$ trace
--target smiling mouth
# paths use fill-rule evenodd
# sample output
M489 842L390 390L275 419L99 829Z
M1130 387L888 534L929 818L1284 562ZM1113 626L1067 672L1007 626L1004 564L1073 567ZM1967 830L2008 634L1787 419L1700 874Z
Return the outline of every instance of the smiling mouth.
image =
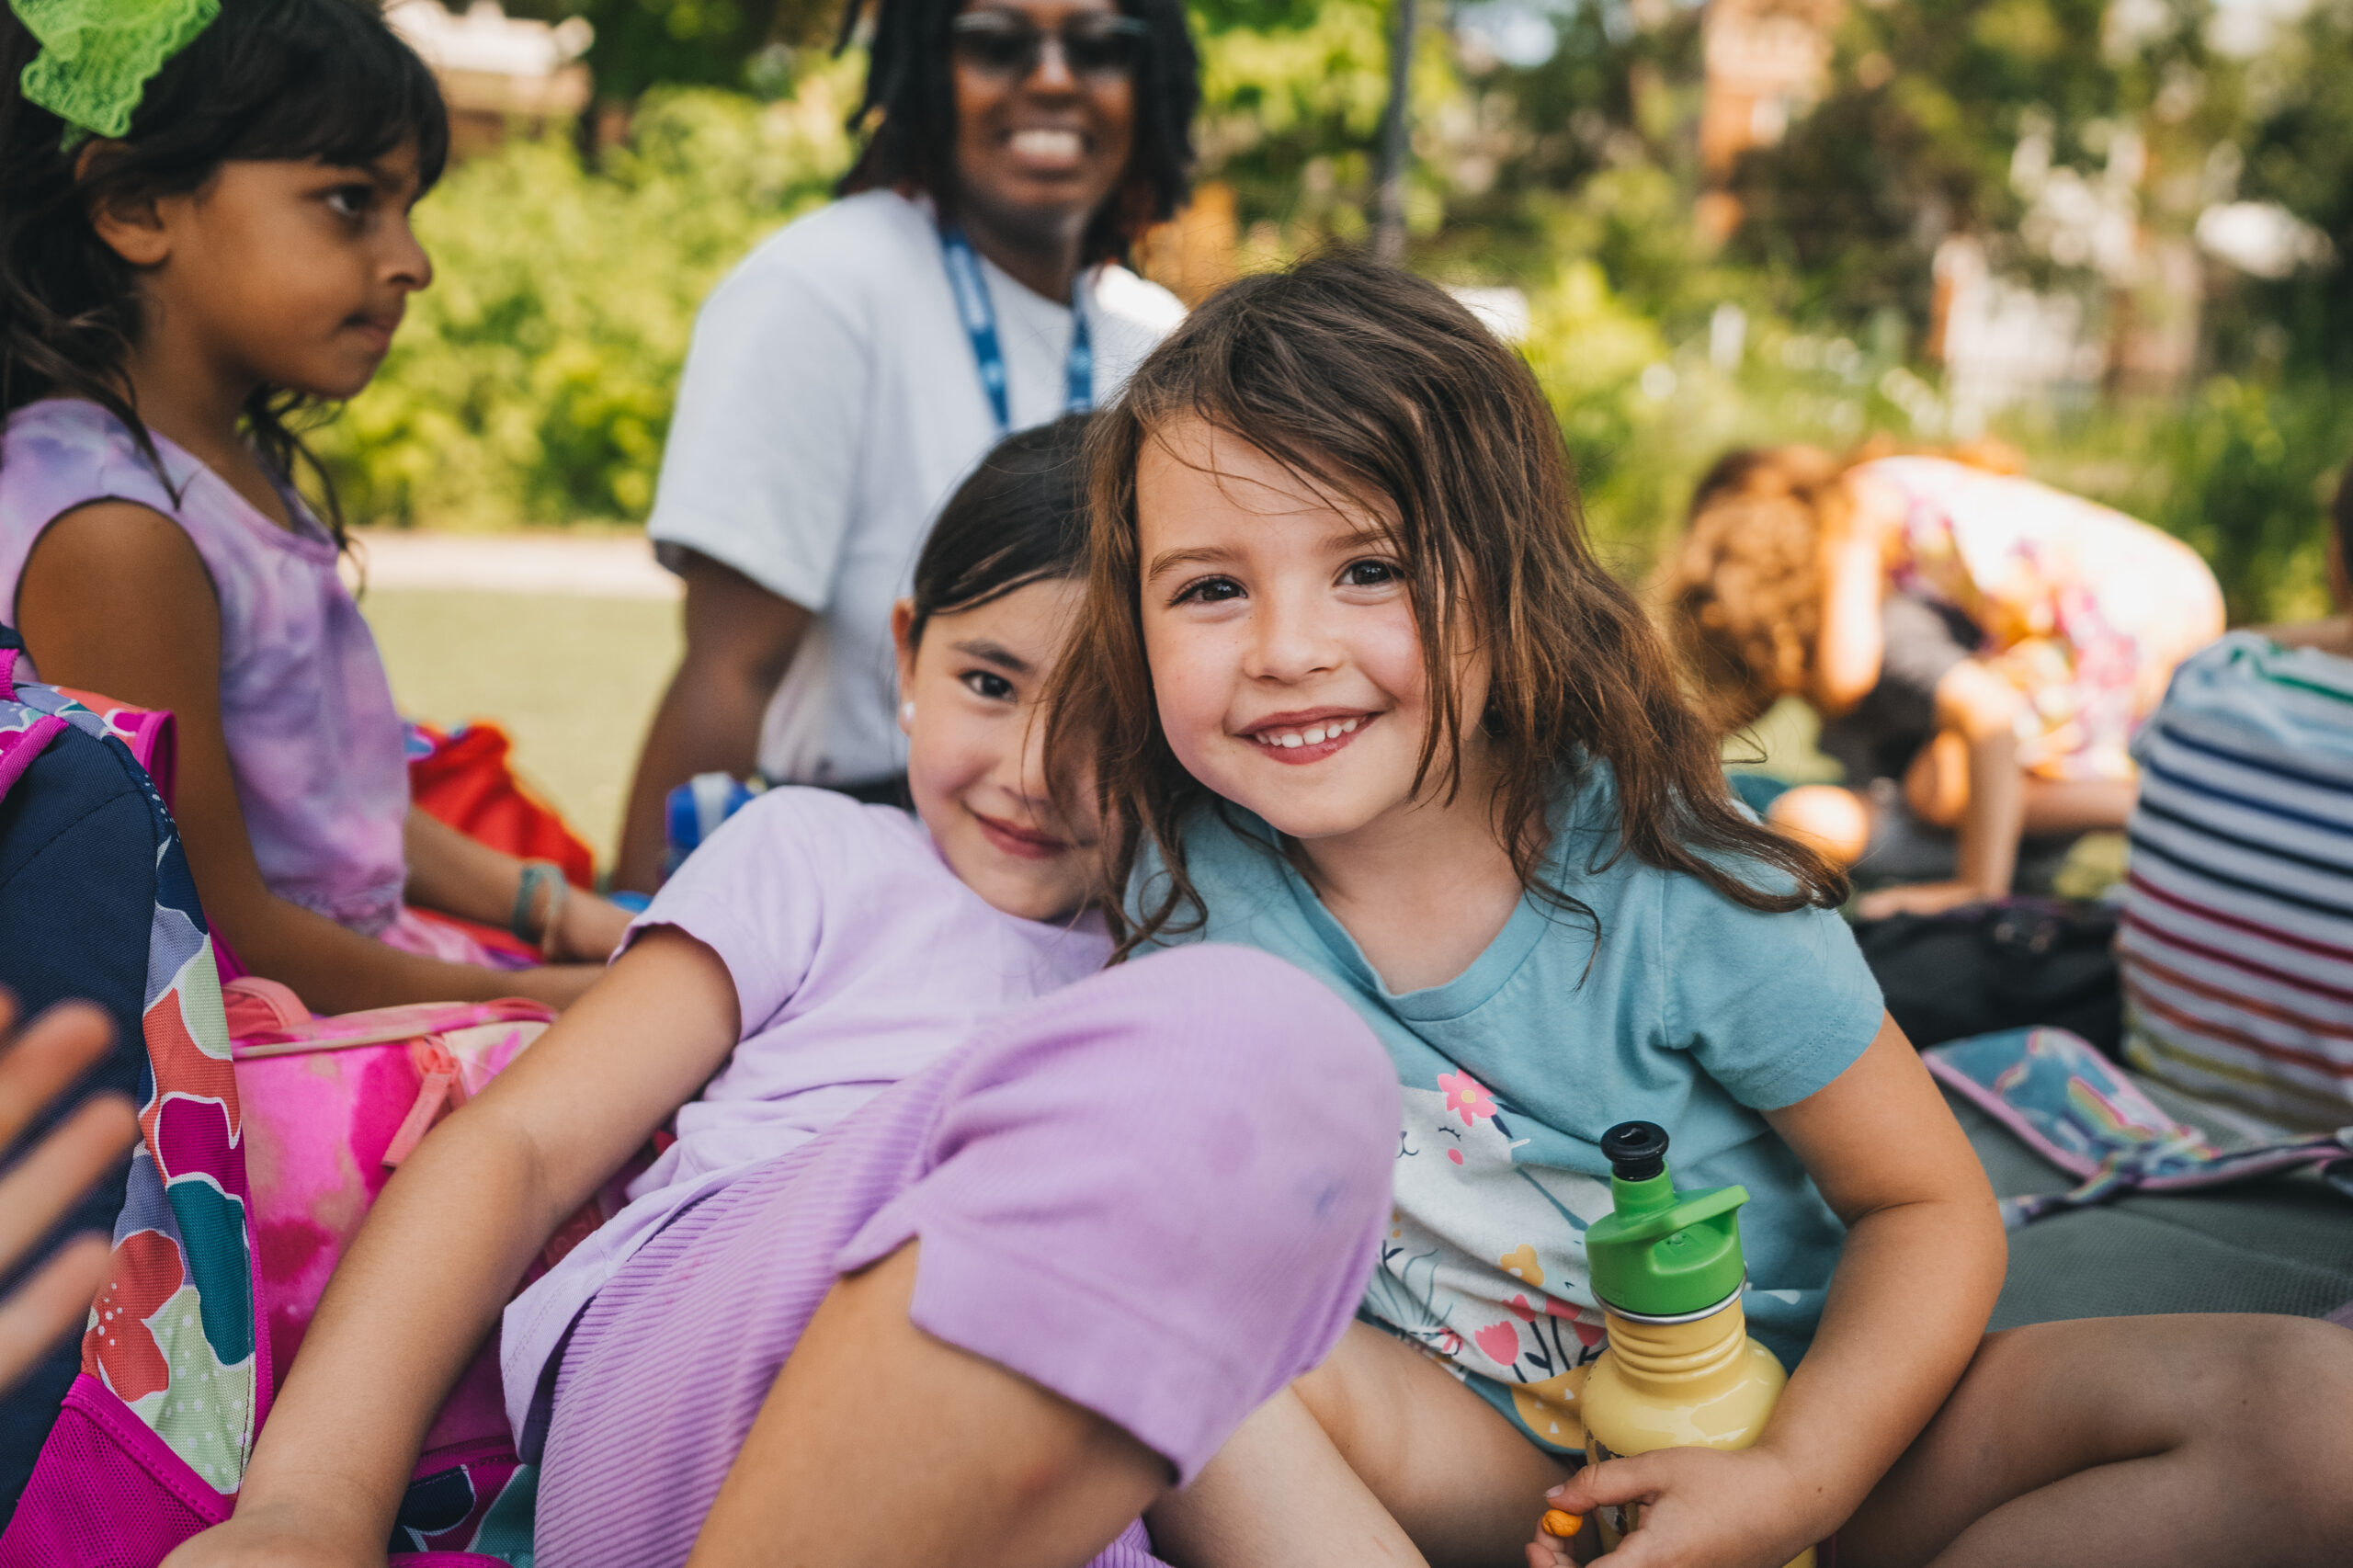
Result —
M1240 737L1273 759L1287 764L1302 764L1321 760L1337 753L1379 715L1373 713L1344 710L1300 717L1279 716L1240 733Z
M1050 128L1030 128L1013 131L1006 139L1006 146L1016 155L1034 164L1064 166L1074 165L1085 156L1087 140L1076 130Z
M1023 858L1042 860L1052 858L1069 851L1073 846L1067 840L972 811L972 814L989 842L1002 852Z

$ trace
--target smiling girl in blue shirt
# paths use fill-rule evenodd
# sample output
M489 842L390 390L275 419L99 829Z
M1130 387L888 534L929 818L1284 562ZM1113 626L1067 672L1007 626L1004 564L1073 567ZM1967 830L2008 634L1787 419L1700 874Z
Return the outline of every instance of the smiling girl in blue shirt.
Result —
M1116 874L1129 889L1121 952L1203 939L1259 945L1311 971L1353 1003L1389 1047L1405 1090L1392 1227L1358 1324L1329 1363L1259 1412L1196 1484L1150 1517L1156 1543L1181 1562L1555 1562L1529 1529L1540 1508L1644 1501L1644 1527L1610 1561L1699 1568L1772 1568L1836 1532L1842 1564L2311 1562L2351 1558L2353 1338L2330 1325L2275 1317L2142 1317L1984 1332L2004 1276L2003 1232L1984 1174L1835 915L1844 879L1741 812L1727 795L1712 735L1683 698L1661 641L1583 536L1557 426L1529 371L1445 293L1404 273L1336 255L1237 285L1202 308L1142 366L1096 433L1093 581L1055 715L1065 734L1088 735ZM1609 1209L1602 1130L1637 1117L1669 1129L1681 1185L1745 1184L1749 1322L1795 1368L1770 1426L1749 1450L1666 1449L1572 1472L1565 1372L1602 1343L1582 1233Z

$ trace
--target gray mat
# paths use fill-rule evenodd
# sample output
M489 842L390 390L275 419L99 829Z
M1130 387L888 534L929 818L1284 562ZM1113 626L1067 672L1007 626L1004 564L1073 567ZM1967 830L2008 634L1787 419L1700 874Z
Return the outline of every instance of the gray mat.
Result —
M2321 1317L2353 1300L2353 1205L2305 1172L2192 1194L2128 1196L2107 1206L2051 1216L2011 1233L2008 1273L1992 1321L1995 1329L2060 1319L2180 1312L2263 1312ZM2041 1161L1990 1117L1947 1094L2000 1197L2066 1190L2075 1179ZM2203 1129L2225 1145L2241 1141L2198 1112L2195 1104L2136 1074L2136 1081L2170 1113Z

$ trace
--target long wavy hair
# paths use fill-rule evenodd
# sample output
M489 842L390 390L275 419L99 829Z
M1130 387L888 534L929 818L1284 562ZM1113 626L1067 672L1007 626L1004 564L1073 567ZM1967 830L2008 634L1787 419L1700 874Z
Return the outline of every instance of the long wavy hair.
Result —
M1617 824L1586 869L1604 869L1622 855L1699 880L1744 906L1774 913L1844 901L1846 879L1813 853L1763 828L1733 803L1713 730L1684 698L1666 648L1634 597L1599 562L1584 528L1560 428L1528 368L1461 305L1435 285L1353 252L1338 251L1231 286L1197 311L1141 366L1090 435L1091 570L1083 617L1053 686L1049 738L1060 778L1092 777L1103 819L1108 887L1124 887L1147 851L1165 868L1144 908L1113 915L1120 955L1159 936L1198 928L1205 911L1185 867L1183 827L1193 812L1222 806L1180 766L1161 727L1142 639L1136 473L1145 446L1185 421L1200 421L1254 445L1313 487L1356 500L1382 520L1404 565L1432 708L1415 788L1459 792L1462 733L1475 724L1495 761L1494 830L1529 893L1598 927L1573 883L1546 877L1552 806L1605 764L1616 784ZM1484 709L1461 711L1453 675L1472 651L1484 653L1493 671Z
M908 187L927 193L945 212L954 209L956 118L949 43L950 25L966 0L875 0L869 69L861 101L847 121L851 133L868 135L860 155L836 188L843 197L868 189ZM1137 73L1134 141L1125 177L1090 222L1082 241L1081 265L1124 260L1147 227L1173 217L1187 197L1194 159L1191 126L1199 103L1199 65L1181 0L1119 0L1120 10L1144 22L1149 30ZM847 46L866 6L863 0L849 0L836 47Z
M11 9L0 12L0 416L46 397L79 397L105 407L130 430L142 453L170 485L124 372L143 327L136 270L98 238L88 213L109 201L194 192L230 160L301 160L360 166L413 141L424 189L438 180L449 150L446 109L430 70L385 24L375 7L348 0L222 0L219 17L148 83L125 138L68 146L64 122L21 95L20 77L41 46ZM345 535L331 481L301 442L291 423L309 400L288 388L256 388L242 409L244 430L266 461L290 483L299 463L310 472L339 546Z

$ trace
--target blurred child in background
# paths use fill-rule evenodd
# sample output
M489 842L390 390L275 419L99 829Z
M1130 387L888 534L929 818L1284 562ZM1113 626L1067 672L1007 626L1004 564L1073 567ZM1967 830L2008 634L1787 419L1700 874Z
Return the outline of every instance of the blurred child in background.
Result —
M449 140L445 111L430 71L369 8L335 0L229 0L190 41L164 13L130 12L100 28L126 55L169 56L150 80L55 66L13 11L0 24L0 376L7 418L0 465L0 615L17 625L41 678L177 717L176 818L213 928L244 964L325 1010L523 993L561 1006L586 987L627 924L624 913L410 809L401 724L373 640L336 568L345 540L331 490L288 422L302 405L356 395L382 362L407 301L432 276L408 212L440 175ZM517 931L563 964L504 973L479 942L406 907L407 901ZM324 503L317 511L295 489L296 464L309 461Z
M2121 828L2132 807L2135 772L2127 744L2182 659L2222 631L2222 599L2211 573L2188 547L2143 523L1983 461L1925 455L1840 460L1813 448L1735 451L1721 460L1698 488L1687 529L1662 568L1659 597L1670 634L1708 706L1726 733L1752 724L1780 697L1802 697L1823 720L1820 747L1847 769L1847 787L1802 786L1772 801L1767 820L1875 878L1935 877L1867 896L1863 913L1929 912L2010 892L2023 837Z

